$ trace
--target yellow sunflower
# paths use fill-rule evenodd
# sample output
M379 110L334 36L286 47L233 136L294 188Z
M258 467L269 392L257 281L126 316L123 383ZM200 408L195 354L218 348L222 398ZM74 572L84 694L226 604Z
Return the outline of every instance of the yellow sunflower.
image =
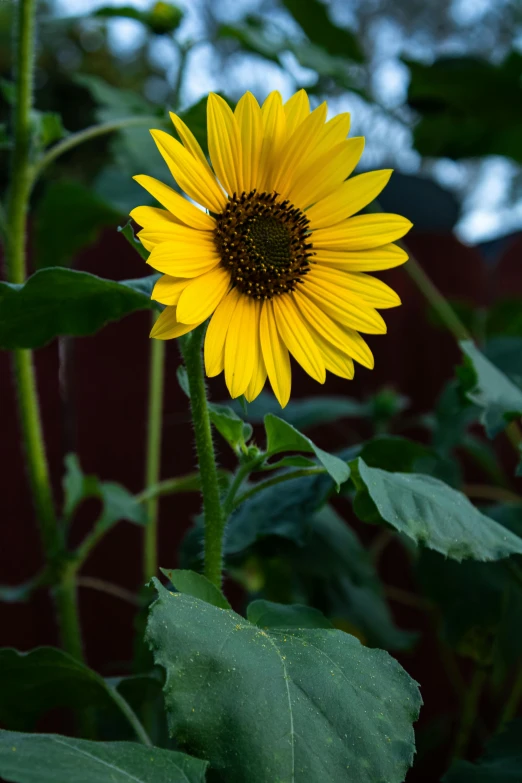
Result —
M393 243L411 228L409 220L395 214L355 214L377 197L388 181L392 170L369 172L348 179L361 157L365 140L361 137L347 139L351 116L343 113L326 122L327 106L323 103L311 112L307 93L302 89L284 104L278 91L272 92L261 107L250 92L243 95L234 112L219 95L209 94L207 113L210 165L194 136L178 115L170 114L181 143L162 130L150 131L178 186L206 212L157 179L143 175L134 177L165 209L139 206L130 215L142 228L138 236L150 254L148 264L164 274L155 285L151 298L166 305L150 335L158 339L177 338L211 318L205 337L204 354L207 376L216 376L224 370L227 387L233 399L243 393L249 402L259 394L268 378L282 407L288 402L291 385L290 354L317 382L324 383L326 370L350 380L354 374L354 361L372 369L374 356L359 333L386 333L386 325L377 310L400 305L400 299L389 286L367 273L394 267L406 261L407 254Z

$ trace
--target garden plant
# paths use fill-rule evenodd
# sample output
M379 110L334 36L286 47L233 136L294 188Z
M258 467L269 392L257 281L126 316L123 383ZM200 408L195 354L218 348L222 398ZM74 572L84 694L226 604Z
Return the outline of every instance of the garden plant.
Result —
M364 93L364 55L353 33L334 22L321 0L284 0L281 6L301 32L275 44L261 17L221 26L219 36L233 46L274 64L285 47L318 76L310 90L243 92L234 100L211 90L195 106L182 106L179 93L190 45L180 43L177 81L170 97L155 102L91 73L73 77L96 106L96 121L71 132L58 112L35 101L35 64L54 33L38 0L8 3L13 30L12 77L1 84L8 112L3 145L10 171L0 214L6 278L0 283L0 347L8 352L12 371L0 381L16 389L17 423L44 564L28 583L0 587L0 599L14 606L44 591L52 604L59 644L28 649L0 648L0 777L16 783L197 783L394 783L429 779L425 759L436 753L435 779L451 783L522 781L522 539L521 448L522 384L520 303L513 298L478 311L444 297L411 250L409 232L415 220L406 207L389 210L386 189L393 171L365 165L364 138L350 133L350 113L329 111L328 100L345 91ZM136 441L134 459L145 465L145 484L138 492L83 471L79 454L65 453L61 495L53 487L46 453L54 433L43 430L35 352L56 340L63 356L74 337L81 340L141 309L150 313L147 442ZM445 63L411 64L410 103L417 110L414 143L425 156L476 157L492 153L521 162L522 117L514 111L498 117L506 132L492 134L470 87L465 93L470 146L457 149L452 135L459 122L459 86L473 66L482 71L487 88L520 107L522 56L513 52L502 64L454 62L451 93ZM441 334L450 333L459 358L431 413L407 413L409 402L388 385L358 400L350 384L374 368L373 336L386 345L388 310L402 304L387 271L414 292ZM79 586L96 587L96 578L85 576L86 561L117 525L139 528L143 567L140 588L130 598L135 607L134 661L100 672L89 665L79 606ZM193 468L183 475L165 476L161 466L168 346L174 345L181 358L176 376L190 411L192 435L175 443ZM114 281L73 267L73 258L96 239L103 226L123 253L136 253L143 275ZM116 17L132 18L154 40L175 39L184 12L160 1L145 11L135 5L98 7L89 21L101 27ZM198 510L177 552L161 549L159 503L190 493L199 498ZM430 688L416 681L412 655L423 646L454 702L451 714L422 725ZM325 446L322 428L348 418L365 421L361 436L341 430L336 447ZM390 586L381 566L385 551L393 551L411 589ZM95 498L100 513L83 538L75 532L76 517ZM84 172L99 167L103 158L106 193L119 191L112 203ZM389 606L412 606L419 623L401 626ZM304 374L317 383L310 396L299 393ZM17 519L2 518L2 548ZM97 149L91 161L70 156ZM99 433L100 450L111 432Z

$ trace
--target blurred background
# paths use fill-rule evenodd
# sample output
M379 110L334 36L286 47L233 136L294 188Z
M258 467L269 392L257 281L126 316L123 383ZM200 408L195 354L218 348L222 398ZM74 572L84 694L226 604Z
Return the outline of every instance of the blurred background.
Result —
M151 271L115 229L124 224L129 211L148 197L130 178L140 172L165 179L169 176L146 128L168 127L165 108L180 112L204 146L207 92L218 91L233 104L248 89L261 101L272 89L280 90L284 99L305 86L314 105L327 99L330 117L343 110L352 113L351 135L365 135L367 145L358 171L392 167L396 172L379 202L384 210L405 215L415 224L406 244L491 358L511 376L522 377L522 353L512 341L522 337L522 171L522 5L514 0L261 0L181 0L177 2L60 0L40 3L36 98L43 147L95 123L142 115L152 122L91 140L59 158L45 173L35 192L30 221L31 269L62 264L117 280L139 277ZM65 453L76 451L84 470L138 492L143 486L150 314L140 311L86 339L60 338L35 354L50 461L58 498ZM352 383L332 376L321 389L294 366L295 397L325 394L346 398L337 420L309 432L324 449L344 448L376 433L404 435L431 442L442 395L452 393L447 384L461 360L459 350L402 268L383 275L402 297L403 307L386 313L389 336L368 339L377 361L373 373L359 367ZM438 781L446 762L434 749L444 740L455 709L455 695L438 665L435 634L419 600L410 599L416 585L401 547L391 545L378 564L387 592L388 643L370 638L363 606L349 617L349 627L367 641L389 647L422 686L425 707L418 727L419 757L407 781ZM124 523L111 532L87 563L80 595L88 662L107 676L124 670L131 656L137 592L141 584L141 529ZM17 585L37 572L41 557L23 465L9 374L9 356L3 353L0 418L2 469L0 570L2 584ZM168 478L194 470L187 402L175 379L179 358L175 342L168 343L162 476ZM22 607L0 603L0 645L24 649L56 642L51 607L44 591L33 593ZM166 568L178 565L180 543L200 505L195 495L180 495L161 501L160 562ZM11 3L0 2L0 124L7 121L11 94ZM461 474L449 483L482 481L489 452L482 450L483 461L472 459L472 443L455 431L451 445L461 456ZM345 497L335 504L365 544L373 545L376 531L357 522ZM97 514L97 500L83 505L72 532L79 540ZM252 587L260 577L253 557L241 566L240 582ZM0 126L0 180L5 181L10 149ZM494 455L513 469L509 445L500 441ZM218 378L210 383L213 400L226 400L225 387ZM409 630L422 631L422 642L411 649L405 640ZM254 424L263 404L249 411ZM223 449L223 465L234 465ZM119 587L108 595L107 584Z

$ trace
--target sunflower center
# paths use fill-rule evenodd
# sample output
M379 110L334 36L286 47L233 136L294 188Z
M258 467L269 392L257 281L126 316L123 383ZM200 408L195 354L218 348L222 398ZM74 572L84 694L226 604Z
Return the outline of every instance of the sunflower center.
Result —
M258 193L254 190L230 198L223 213L217 217L217 227L215 233L216 244L223 264L230 272L234 284L241 292L258 299L270 299L281 294L293 291L310 269L310 259L313 254L308 221L305 215L286 200L277 202L277 194Z

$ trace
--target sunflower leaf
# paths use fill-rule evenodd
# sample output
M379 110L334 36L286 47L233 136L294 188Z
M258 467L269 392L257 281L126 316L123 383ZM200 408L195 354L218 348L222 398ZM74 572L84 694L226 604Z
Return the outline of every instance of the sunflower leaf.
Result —
M414 541L458 561L469 558L481 561L492 561L501 559L513 554L522 554L522 539L476 509L465 496L441 481L428 475L397 473L370 467L360 458L352 464L352 478L359 492L366 489L376 511L377 516ZM378 521L362 513L356 503L354 510L363 521Z
M85 499L95 497L100 499L102 503L102 512L96 524L98 531L106 531L119 521L124 519L142 525L146 524L147 519L145 506L137 501L134 495L122 486L113 482L102 482L95 476L83 474L77 455L70 453L65 458L66 471L63 479L64 499L64 518L69 521L80 503Z
M522 767L522 720L519 719L511 723L487 744L485 754L475 763L464 761L457 761L443 778L443 783L515 783L519 780Z
M414 753L412 722L416 720L421 702L417 686L393 658L383 651L365 648L354 636L332 629L273 628L265 632L232 611L222 610L184 594L171 594L155 579L158 597L150 612L147 637L157 663L167 671L165 694L170 730L180 744L211 762L215 781L271 783L276 780L297 780L312 783L325 778L325 759L327 754L329 779L357 783L385 780L389 783L402 783ZM239 692L249 695L243 699L230 697Z
M471 341L463 341L459 344L467 359L467 364L462 375L468 399L482 409L481 421L484 426L489 437L493 437L506 428L508 422L522 416L522 390L482 354Z
M156 305L149 297L158 275L118 282L109 280L84 272L58 267L50 267L38 271L23 284L0 282L0 349L9 350L21 348L34 349L42 346L59 336L84 336L94 334L106 324L138 310L153 309Z
M26 734L8 731L0 731L0 773L4 779L16 783L69 783L73 780L77 783L98 783L109 780L113 783L199 783L204 783L207 762L194 758L182 753L130 742L96 742L49 734Z
M301 433L290 424L272 414L267 414L264 419L267 442L267 452L274 454L295 451L314 453L320 462L333 479L338 487L350 477L350 470L346 462L339 458L324 451L318 447L308 438Z
M167 569L161 568L162 573L168 578L174 589L181 593L186 594L199 599L219 608L228 610L232 608L219 589L204 576L193 571L189 570L185 570Z

